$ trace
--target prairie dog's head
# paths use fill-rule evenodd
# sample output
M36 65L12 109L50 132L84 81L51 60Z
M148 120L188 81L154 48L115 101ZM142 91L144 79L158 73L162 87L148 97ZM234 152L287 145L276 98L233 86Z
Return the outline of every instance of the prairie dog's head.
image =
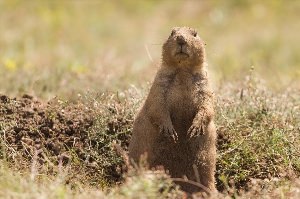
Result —
M204 43L198 34L196 30L188 27L174 27L169 37L163 46L162 55L162 62L168 66L181 67L201 67L205 61L205 54Z

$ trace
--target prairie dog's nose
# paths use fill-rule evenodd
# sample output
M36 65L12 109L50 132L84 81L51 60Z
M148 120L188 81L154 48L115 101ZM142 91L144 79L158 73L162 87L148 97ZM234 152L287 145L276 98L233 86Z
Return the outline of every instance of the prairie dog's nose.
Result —
M176 40L179 45L183 45L187 43L186 42L183 36L182 35L178 35L180 36L177 36Z

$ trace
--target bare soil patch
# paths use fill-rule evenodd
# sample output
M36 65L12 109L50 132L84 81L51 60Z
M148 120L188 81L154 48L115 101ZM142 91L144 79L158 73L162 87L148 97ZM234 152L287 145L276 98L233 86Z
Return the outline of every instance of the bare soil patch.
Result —
M103 158L99 157L101 150L97 154L97 149L101 148L96 136L91 135L91 128L95 122L95 111L81 103L69 103L63 102L57 99L53 99L48 102L42 102L29 95L24 95L20 98L11 98L5 95L0 95L0 118L1 144L0 157L8 160L15 169L32 169L33 165L38 172L55 174L62 173L60 169L59 165L63 166L68 169L67 181L75 181L79 178L84 181L90 184L96 183L102 186L112 179L114 181L121 178L121 171L117 169L115 164L103 171L103 167L106 166L101 162ZM103 172L108 176L103 179ZM113 125L111 121L107 125ZM111 131L110 127L107 131Z
M46 149L56 161L63 160L65 163L69 158L66 152L71 148L76 148L75 153L80 157L84 158L85 155L83 151L84 146L88 144L88 130L93 124L93 119L88 110L83 110L81 107L77 106L58 107L57 101L54 101L46 103L41 102L28 95L23 95L23 97L19 99L12 99L4 95L0 95L0 117L1 127L6 126L4 133L6 144L18 151L21 151L23 156L26 157L31 158L34 153L38 153L42 156L42 153L37 151ZM39 161L43 161L42 157Z

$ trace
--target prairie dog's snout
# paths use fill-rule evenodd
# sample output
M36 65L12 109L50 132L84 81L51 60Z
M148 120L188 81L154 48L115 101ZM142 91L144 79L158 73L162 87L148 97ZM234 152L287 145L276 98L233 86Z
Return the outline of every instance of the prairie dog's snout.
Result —
M186 44L186 42L184 36L180 35L178 36L177 36L176 40L178 45L180 45L181 46Z

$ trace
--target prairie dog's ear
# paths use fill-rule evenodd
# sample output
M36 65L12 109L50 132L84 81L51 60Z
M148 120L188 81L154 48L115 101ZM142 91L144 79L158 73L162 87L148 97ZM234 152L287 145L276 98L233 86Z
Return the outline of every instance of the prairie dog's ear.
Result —
M179 27L173 27L171 31L171 34L169 35L173 36L177 33L176 32L181 28Z
M195 29L191 29L191 34L195 37L199 36L198 35L197 31Z
M171 32L171 36L174 36L176 32L176 30L174 28Z

